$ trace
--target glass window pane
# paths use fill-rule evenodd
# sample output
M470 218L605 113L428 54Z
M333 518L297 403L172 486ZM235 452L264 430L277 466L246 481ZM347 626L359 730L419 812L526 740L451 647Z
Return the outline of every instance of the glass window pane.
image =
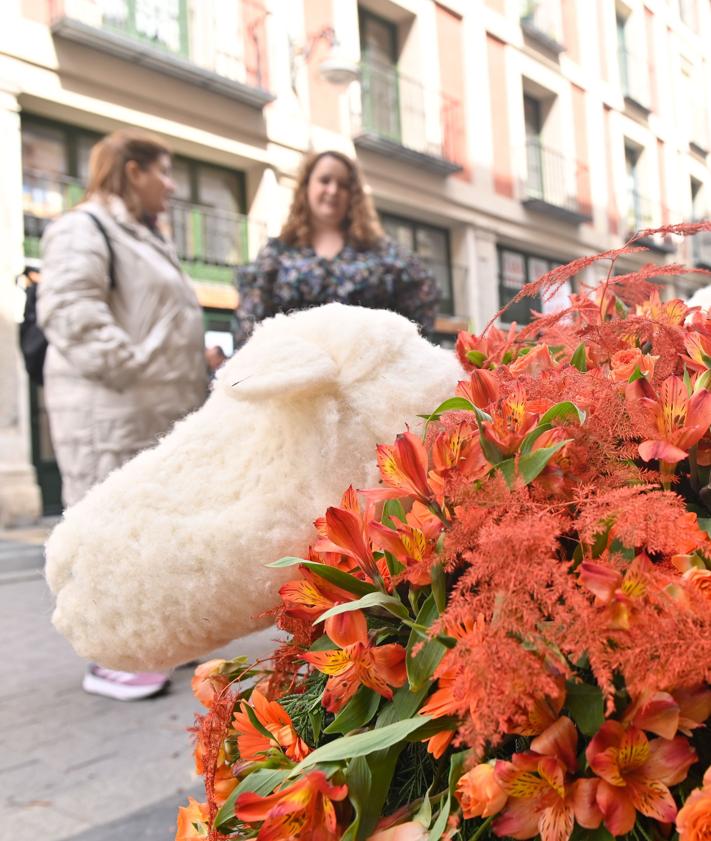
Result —
M200 204L235 213L239 213L239 198L238 179L236 174L223 170L206 166L200 166L198 172L198 200Z
M41 237L48 220L62 212L69 203L66 201L67 183L67 155L65 134L61 129L38 125L22 125L23 199L25 237Z
M402 246L410 250L415 250L415 240L413 226L393 217L383 214L381 217L381 223L386 235Z
M22 129L22 153L23 169L47 175L67 175L67 160L65 134L61 129L36 125L24 125Z

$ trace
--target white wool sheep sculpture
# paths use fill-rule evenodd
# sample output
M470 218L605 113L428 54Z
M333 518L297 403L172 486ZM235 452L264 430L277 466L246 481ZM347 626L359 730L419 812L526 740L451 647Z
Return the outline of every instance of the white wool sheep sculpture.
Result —
M280 581L293 574L264 566L285 555L301 555L314 535L312 521L339 500L348 484L363 488L378 482L374 445L391 441L407 424L417 425L417 414L432 410L449 395L462 372L453 354L432 345L419 335L416 325L393 312L331 304L289 315L277 315L258 326L249 342L226 364L206 405L179 423L160 443L116 470L65 513L46 545L46 576L57 601L52 620L81 656L121 670L171 667L202 655L269 622L258 615L277 604Z

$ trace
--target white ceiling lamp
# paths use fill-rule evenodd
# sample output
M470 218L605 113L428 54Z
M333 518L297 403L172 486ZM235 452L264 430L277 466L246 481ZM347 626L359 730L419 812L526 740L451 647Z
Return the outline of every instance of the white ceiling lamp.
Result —
M321 77L330 84L343 89L359 78L360 72L358 64L347 57L343 52L338 41L333 27L328 26L311 36L305 46L298 48L291 44L291 54L292 62L291 66L292 88L296 88L296 75L295 58L300 55L307 64L313 56L316 46L324 40L329 46L329 52L317 68Z

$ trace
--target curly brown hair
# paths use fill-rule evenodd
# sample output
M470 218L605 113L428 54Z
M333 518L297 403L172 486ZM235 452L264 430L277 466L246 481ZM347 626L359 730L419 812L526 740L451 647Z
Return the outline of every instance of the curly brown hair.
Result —
M328 150L323 152L307 154L302 162L297 178L297 184L288 217L280 232L280 238L285 244L303 247L310 245L312 235L310 214L307 195L308 184L316 164L325 157L331 157L342 163L347 169L350 175L350 202L348 211L343 223L344 232L347 242L359 249L368 249L376 246L383 240L384 235L370 196L365 193L362 176L358 164L340 152Z

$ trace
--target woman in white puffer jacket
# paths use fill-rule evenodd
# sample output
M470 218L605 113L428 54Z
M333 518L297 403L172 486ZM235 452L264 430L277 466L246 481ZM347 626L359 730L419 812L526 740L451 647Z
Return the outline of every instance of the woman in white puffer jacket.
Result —
M92 150L87 200L51 224L42 240L42 279L38 295L38 321L50 342L44 368L45 397L53 443L62 478L64 506L74 505L95 484L168 431L175 421L203 403L207 392L202 313L189 281L182 271L173 246L159 232L154 223L173 190L170 153L158 138L133 130L119 130L100 141ZM120 680L122 697L143 697L151 692L150 682L109 675L108 680ZM96 674L95 691L102 691L101 676Z

